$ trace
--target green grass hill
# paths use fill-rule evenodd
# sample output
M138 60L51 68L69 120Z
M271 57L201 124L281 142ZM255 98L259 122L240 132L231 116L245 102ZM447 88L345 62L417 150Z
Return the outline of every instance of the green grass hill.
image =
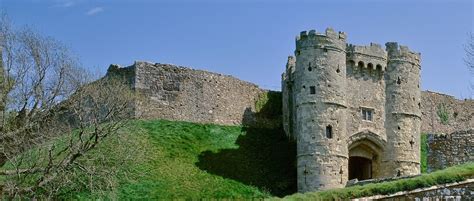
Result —
M296 152L294 144L289 143L281 129L267 129L249 128L238 126L223 126L161 120L144 121L137 120L130 123L128 127L122 131L119 138L106 141L96 152L90 154L87 158L109 158L108 167L117 170L114 191L91 194L86 186L72 187L63 193L65 198L80 199L90 199L102 197L116 198L120 200L139 199L209 198L259 198L288 195L296 192L296 172L294 164ZM120 155L127 155L128 161L120 162ZM85 189L79 192L75 189Z
M93 185L85 178L93 176L82 173L78 173L70 178L70 185L61 189L59 199L88 200L96 199L107 200L204 199L208 198L217 199L231 198L242 199L283 198L287 200L324 200L343 199L380 194L386 194L439 184L465 180L474 177L474 162L423 175L418 177L374 184L301 194L296 193L295 144L289 141L280 128L258 128L239 126L224 126L162 120L134 120L119 132L119 135L108 139L93 151L86 154L81 159L86 169L93 169L97 174ZM52 143L60 145L65 141L60 138ZM426 159L426 147L422 147L422 154ZM422 137L422 142L426 143L426 137Z

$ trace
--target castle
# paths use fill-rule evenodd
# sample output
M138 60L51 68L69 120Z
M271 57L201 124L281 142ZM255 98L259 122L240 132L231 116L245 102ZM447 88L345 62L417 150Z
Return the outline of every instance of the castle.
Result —
M299 192L303 192L344 187L349 180L354 179L362 180L376 178L414 175L420 173L420 129L421 123L420 54L412 52L406 47L393 42L386 43L386 51L378 44L371 44L367 46L359 46L346 43L346 34L329 28L322 34L312 30L308 32L304 31L296 38L295 56L290 56L282 77L283 111L283 124L285 132L297 142L297 182Z
M329 29L323 34L319 34L314 31L302 32L296 42L295 57L289 57L286 70L282 78L282 92L277 92L278 96L269 99L270 92L249 82L243 81L231 76L176 65L138 61L129 66L110 65L107 76L121 75L140 96L133 104L133 118L150 119L164 119L225 125L242 125L246 127L275 127L279 131L282 120L284 130L297 144L297 183L300 192L344 187L351 178L364 179L411 175L420 173L420 133L450 133L468 128L474 128L474 100L458 100L454 97L429 91L420 92L420 55L394 43L387 43L386 51L379 45L360 46L346 45L346 35ZM428 153L436 154L436 160L427 160L427 168L432 170L472 160L474 139L471 132L448 137L432 137L433 148L428 146ZM449 116L449 122L442 122L437 112L440 105L444 105ZM262 115L262 107L275 112L276 116ZM284 171L295 172L292 160L288 162L290 169ZM295 150L282 150L290 152Z

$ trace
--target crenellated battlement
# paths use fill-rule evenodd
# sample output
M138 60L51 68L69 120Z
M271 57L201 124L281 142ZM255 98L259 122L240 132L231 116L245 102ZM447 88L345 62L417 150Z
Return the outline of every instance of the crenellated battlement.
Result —
M369 68L373 70L379 70L384 71L387 63L387 52L382 48L380 44L372 43L367 46L361 46L350 44L348 44L346 48L347 56L346 60L348 61L348 66L351 67Z
M402 61L409 62L415 65L419 66L420 64L420 60L421 54L416 52L410 51L408 47L406 46L398 45L398 43L396 42L387 42L386 45L386 49L388 53L388 60L397 61Z
M371 56L373 57L377 57L381 59L386 59L387 57L387 52L382 48L380 44L373 43L369 43L371 44L367 46L362 46L350 44L347 45L346 50L348 54L357 54Z
M335 49L341 51L345 51L346 41L346 34L343 32L336 32L331 28L327 28L324 33L320 33L315 30L306 31L302 31L296 38L296 49L315 48L322 48Z

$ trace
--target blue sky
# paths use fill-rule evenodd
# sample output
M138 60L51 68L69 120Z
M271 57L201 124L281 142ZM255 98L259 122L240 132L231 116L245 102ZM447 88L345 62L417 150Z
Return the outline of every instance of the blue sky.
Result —
M322 32L327 26L348 33L348 43L363 45L372 42L383 44L389 41L396 41L422 53L422 89L436 91L462 98L472 97L473 93L468 86L472 77L463 61L464 53L463 46L467 40L469 32L473 32L473 4L471 0L419 0L379 1L375 0L321 1L272 0L206 0L202 1L180 0L151 1L143 0L104 0L98 1L76 0L0 0L0 9L5 10L17 26L30 25L46 35L54 37L68 45L79 58L82 64L98 74L104 74L109 64L130 65L136 60L176 64L231 75L257 84L264 88L280 90L280 79L288 55L293 54L295 37L300 31L314 29Z

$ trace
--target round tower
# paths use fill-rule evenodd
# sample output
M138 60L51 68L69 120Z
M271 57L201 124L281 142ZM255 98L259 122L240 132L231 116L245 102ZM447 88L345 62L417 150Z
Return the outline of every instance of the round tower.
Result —
M385 43L388 54L387 74L385 74L386 92L386 119L385 126L387 138L387 145L383 162L383 171L385 177L414 175L420 173L420 137L421 115L421 102L420 79L420 54L412 52L405 46L400 46L396 43Z
M295 96L296 118L295 117L296 126L295 131L297 143L297 159L298 191L303 192L342 187L346 184L348 176L347 170L348 159L347 146L345 141L346 123L346 105L345 101L346 79L346 35L341 32L337 33L329 27L323 35L312 30L308 32L304 31L297 37L295 54L296 61L293 92Z

